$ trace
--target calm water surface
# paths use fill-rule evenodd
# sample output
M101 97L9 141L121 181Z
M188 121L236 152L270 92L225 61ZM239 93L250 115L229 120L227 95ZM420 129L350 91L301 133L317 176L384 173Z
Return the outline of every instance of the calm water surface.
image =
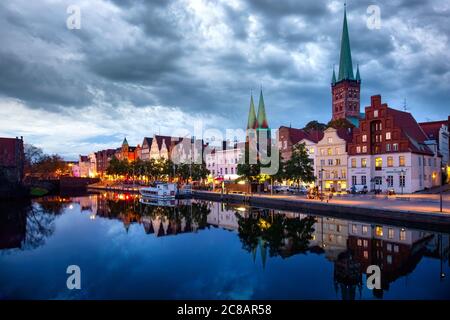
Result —
M107 193L77 197L52 197L28 203L0 203L0 299L300 299L450 299L449 235L380 224L337 219L298 213L230 205L214 202L187 200L165 203L141 203L139 197L134 195ZM369 290L366 286L366 270L368 265L378 265L382 270L382 290ZM81 269L81 290L69 290L66 286L68 265L78 265Z

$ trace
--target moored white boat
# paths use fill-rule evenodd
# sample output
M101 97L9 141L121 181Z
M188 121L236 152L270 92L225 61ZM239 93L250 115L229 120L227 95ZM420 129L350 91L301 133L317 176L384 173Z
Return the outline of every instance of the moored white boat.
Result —
M174 199L176 195L177 191L177 187L176 184L170 183L159 183L154 186L148 187L144 187L139 189L140 194L145 197L157 199Z

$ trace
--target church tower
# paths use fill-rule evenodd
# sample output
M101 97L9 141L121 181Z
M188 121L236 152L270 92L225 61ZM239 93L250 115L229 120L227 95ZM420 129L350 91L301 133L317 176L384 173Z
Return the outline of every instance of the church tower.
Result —
M331 84L332 94L332 120L342 119L346 119L352 122L355 120L360 118L360 86L361 82L359 70L359 66L357 67L356 76L354 74L351 54L350 43L346 13L346 8L344 8L344 18L341 42L340 57L338 77L337 78L333 67L333 71Z

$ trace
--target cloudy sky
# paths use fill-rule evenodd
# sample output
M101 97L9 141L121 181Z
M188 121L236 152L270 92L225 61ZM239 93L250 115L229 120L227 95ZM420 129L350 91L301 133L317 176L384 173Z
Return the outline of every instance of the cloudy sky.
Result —
M201 122L204 128L245 128L251 89L257 95L262 84L270 127L276 128L283 124L301 128L310 120L328 121L331 116L330 82L333 65L338 63L343 14L343 1L301 0L153 0L149 1L129 0L38 0L0 1L0 136L19 136L51 153L57 152L73 160L80 154L108 147L118 147L125 134L131 144L141 143L143 136L155 133L170 134L179 129L193 130L193 124ZM391 107L402 108L406 98L408 110L420 121L445 119L450 112L450 0L401 0L379 1L349 0L348 15L353 62L360 65L362 81L362 108L368 104L370 95L381 94ZM71 5L79 6L81 14L81 29L67 29L68 9ZM374 4L380 7L381 24L379 29L367 28L368 6Z

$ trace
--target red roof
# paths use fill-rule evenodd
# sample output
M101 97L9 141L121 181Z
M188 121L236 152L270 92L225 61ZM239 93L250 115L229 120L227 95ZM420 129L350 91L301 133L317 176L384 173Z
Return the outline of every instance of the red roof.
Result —
M411 114L407 112L401 111L387 107L389 114L393 115L396 126L400 127L402 129L402 133L409 141L410 148L412 152L428 154L433 155L433 151L428 148L424 143L428 138L421 126L417 122Z
M0 166L16 166L23 158L23 140L16 138L0 138Z
M442 125L444 125L448 126L448 121L446 120L441 120L443 121L439 121L427 122L419 123L420 126L425 133L428 139L431 140L435 140L439 141L439 130L441 129Z
M280 129L283 128L287 128L289 133L289 138L291 142L293 145L304 139L306 139L316 143L323 138L323 132L319 130L313 130L307 131L303 129L291 128L290 126L289 128L285 127L280 127Z

